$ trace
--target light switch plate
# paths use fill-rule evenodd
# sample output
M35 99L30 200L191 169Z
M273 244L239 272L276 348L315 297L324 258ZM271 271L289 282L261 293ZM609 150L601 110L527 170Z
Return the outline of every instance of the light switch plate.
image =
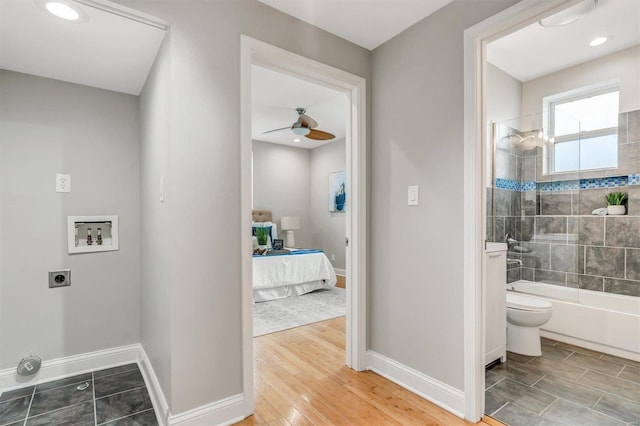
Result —
M56 174L56 192L63 193L68 193L70 192L71 180L71 176L67 174Z
M408 206L418 206L419 204L419 189L417 185L413 185L415 186L408 186Z

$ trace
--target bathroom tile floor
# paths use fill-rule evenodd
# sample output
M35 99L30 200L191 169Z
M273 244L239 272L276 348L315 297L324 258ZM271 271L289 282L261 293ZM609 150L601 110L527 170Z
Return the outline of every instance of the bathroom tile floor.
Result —
M640 363L567 344L542 338L542 356L532 357L508 352L506 362L486 371L485 413L509 426L534 425L550 426L555 425L640 425Z
M158 425L151 401L141 373L136 363L87 373L5 392L0 395L0 426L10 425L15 426L57 425L80 426L104 425L113 426L149 426Z

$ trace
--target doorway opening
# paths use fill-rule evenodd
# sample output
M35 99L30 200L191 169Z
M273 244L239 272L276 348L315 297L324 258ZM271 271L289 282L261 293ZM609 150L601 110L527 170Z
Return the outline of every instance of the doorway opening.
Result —
M365 370L366 330L366 231L366 207L365 79L247 37L243 36L241 42L241 197L242 227L241 231L242 295L243 390L245 416L253 413L255 403L254 399L253 312L253 276L252 255L253 249L251 221L252 217L252 128L251 124L252 80L252 66L287 75L341 92L347 98L345 144L345 182L350 191L347 200L345 216L346 237L345 244L346 281L345 364L356 371Z
M527 72L510 67L490 50L515 34L543 30L548 17L566 15L574 6L589 2L563 1L526 1L520 3L465 31L465 73L468 83L465 96L465 156L466 164L465 189L468 214L465 218L466 251L465 264L465 347L465 389L469 389L466 418L479 420L484 412L504 414L499 419L512 423L515 415L530 422L556 421L571 411L575 421L616 418L624 411L608 412L603 402L611 403L613 396L599 384L588 379L616 370L612 381L621 380L617 376L638 357L636 342L634 353L625 346L630 341L616 342L611 332L597 345L570 321L572 330L558 331L565 307L554 301L548 302L553 311L549 324L539 327L543 338L541 353L524 354L530 349L509 349L506 359L514 367L510 373L504 368L485 375L485 355L491 348L485 346L488 330L493 330L485 314L493 307L483 300L490 288L483 262L488 242L504 242L508 270L500 275L504 281L510 280L514 292L525 292L545 285L566 295L577 293L578 301L573 307L580 310L578 323L590 322L579 301L586 284L600 280L599 294L615 293L615 287L603 285L606 280L593 256L599 251L609 251L605 240L587 239L583 224L614 219L599 218L592 212L605 205L591 206L590 199L603 203L604 197L589 197L603 188L582 185L588 181L608 181L631 172L624 167L604 172L593 166L584 167L588 145L596 137L583 125L579 127L582 154L569 159L579 165L570 171L561 171L560 155L566 151L575 132L561 132L557 124L562 117L551 113L576 99L578 91L609 88L614 80L626 81L611 74L615 67L606 67L608 72L594 73L591 81L586 70L590 62L606 60L604 56L582 58L536 75L524 75L536 69L520 62ZM620 136L612 128L639 108L640 98L621 98L614 125L596 129L601 137ZM496 80L502 80L498 90L508 89L506 81L512 82L522 98L508 106L503 102L507 96L495 94ZM528 392L544 398L532 405L514 395ZM608 7L622 7L622 3L602 4L586 17L594 18ZM624 57L625 49L637 49L638 40L609 54ZM560 45L567 41L558 36L552 53L562 55ZM573 29L589 20L584 16L561 31ZM519 48L517 52L537 58L532 48ZM615 148L635 149L624 138ZM596 399L589 401L575 397L579 391ZM506 111L500 107L516 108L510 116L498 116ZM604 192L620 191L622 178L614 187ZM547 56L543 65L550 65L552 58ZM568 205L561 205L560 199L570 200ZM568 370L579 374L567 378ZM622 18L616 21L616 26L623 26ZM593 364L598 364L599 372L593 371ZM555 367L545 371L543 365ZM485 393L493 385L495 391ZM516 166L507 171L509 163ZM589 40L584 40L587 51ZM516 366L521 376L516 377Z

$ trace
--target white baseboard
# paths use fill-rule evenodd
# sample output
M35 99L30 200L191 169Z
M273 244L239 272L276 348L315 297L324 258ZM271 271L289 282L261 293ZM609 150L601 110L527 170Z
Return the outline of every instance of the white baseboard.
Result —
M139 366L145 380L150 397L152 401L155 413L160 426L168 426L170 414L170 410L167 402L161 387L151 363L142 345L139 345Z
M43 361L40 371L34 376L26 377L18 376L15 368L0 370L0 393L25 386L38 384L49 381L97 370L133 363L138 364L146 384L160 426L184 425L189 426L216 425L229 425L244 419L243 394L237 395L175 415L171 414L168 404L149 359L141 344L134 344L125 346L66 357L47 361Z
M367 369L375 372L397 384L426 399L443 408L457 416L463 419L465 406L464 392L429 376L373 351L367 351Z
M346 269L334 268L335 274L341 276L346 277Z
M16 368L11 368L0 370L0 392L2 392L29 385L33 385L45 382L88 372L93 370L100 369L137 362L140 345L134 344L92 352L56 359L43 361L39 372L32 376L25 377L17 375Z
M594 342L557 333L540 329L540 336L578 346L600 352L620 357L638 362L640 362L640 354L637 352L633 352L623 349L601 344Z
M204 425L230 425L244 419L244 414L243 395L239 394L219 401L196 408L180 414L169 416L169 425L201 426Z

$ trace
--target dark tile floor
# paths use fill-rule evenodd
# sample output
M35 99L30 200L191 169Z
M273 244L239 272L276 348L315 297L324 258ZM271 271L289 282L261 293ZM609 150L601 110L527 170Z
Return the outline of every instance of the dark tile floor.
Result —
M640 425L640 363L567 344L542 338L542 357L523 356L509 352L505 363L486 371L485 413L511 426L532 425L548 426L559 425Z
M102 370L5 392L0 395L0 426L72 425L85 426L105 425L114 426L149 426L158 425L151 401L141 373L136 363Z

